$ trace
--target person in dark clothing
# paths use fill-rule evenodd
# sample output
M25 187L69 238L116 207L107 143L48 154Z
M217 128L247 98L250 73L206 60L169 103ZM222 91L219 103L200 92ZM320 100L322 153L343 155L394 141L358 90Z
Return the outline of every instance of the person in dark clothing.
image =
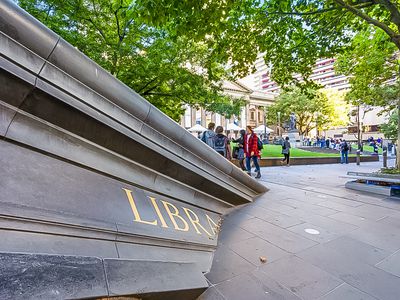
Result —
M282 165L286 160L286 165L289 166L290 164L290 150L291 146L289 141L289 137L286 137L282 145L282 154L284 155L284 159L282 161Z
M349 146L346 141L344 138L340 145L341 159L341 164L345 163L348 164L348 158Z
M234 142L236 142L238 147L237 156L238 161L239 159L239 164L242 170L245 171L247 170L244 164L244 158L245 160L244 151L244 139L246 132L244 129L240 130L240 135L238 139L234 140Z
M229 160L231 160L231 156L230 145L229 139L223 134L223 130L224 131L222 126L217 126L216 130L215 131L216 134L214 138L214 150L216 151L222 155Z

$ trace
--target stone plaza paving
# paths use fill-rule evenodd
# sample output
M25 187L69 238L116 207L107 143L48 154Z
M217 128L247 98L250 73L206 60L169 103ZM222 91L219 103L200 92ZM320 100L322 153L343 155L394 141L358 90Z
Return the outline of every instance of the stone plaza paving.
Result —
M217 249L211 271L206 275L211 287L198 299L315 299L334 300L375 299L396 300L400 299L400 199L386 197L344 189L344 183L350 179L340 178L348 171L373 172L381 167L381 162L354 165L322 165L262 168L262 181L271 190L251 204L238 209L226 216L223 224ZM265 257L266 262L261 262L260 257Z

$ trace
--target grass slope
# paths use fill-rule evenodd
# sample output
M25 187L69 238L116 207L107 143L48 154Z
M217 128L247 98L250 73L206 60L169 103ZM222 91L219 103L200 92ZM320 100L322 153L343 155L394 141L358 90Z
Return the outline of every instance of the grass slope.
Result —
M291 157L339 157L341 153L323 153L313 152L295 148L291 148L290 153ZM261 158L279 158L283 157L283 154L281 154L282 148L280 145L264 145L264 149L263 147ZM235 143L231 143L232 147L237 145Z
M291 148L290 153L291 157L337 157L341 155L338 153L321 153L308 151L296 148ZM281 155L282 147L279 145L264 145L264 149L262 151L262 158L277 157L283 157L282 153Z

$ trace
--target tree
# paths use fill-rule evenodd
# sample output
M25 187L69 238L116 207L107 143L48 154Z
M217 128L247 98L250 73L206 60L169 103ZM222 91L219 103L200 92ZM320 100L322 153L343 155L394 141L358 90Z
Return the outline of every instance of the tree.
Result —
M392 140L396 140L397 136L398 120L398 113L397 109L395 110L394 110L390 116L388 121L386 124L382 124L381 128L381 132L384 134L385 138Z
M204 45L207 50L208 65L207 72L210 79L216 74L210 66L228 64L233 75L245 75L250 71L258 53L264 53L264 58L267 65L273 65L272 78L283 86L299 82L299 78L293 76L299 73L307 89L312 83L309 79L315 61L319 58L333 57L351 48L351 42L357 34L368 29L380 30L396 50L400 50L400 0L394 0L250 0L237 1L233 0L216 1L202 0L138 0L131 2L138 25L167 32L174 43L180 39ZM113 20L112 13L106 20Z
M278 112L280 113L282 120L289 120L290 115L293 111L296 115L296 127L299 131L299 135L308 135L313 128L323 129L332 122L335 116L335 111L334 102L329 100L325 94L319 91L311 89L304 91L297 87L292 87L285 91L278 96L274 104L268 107L267 114L267 118L270 125L276 125Z
M353 38L361 37L363 32L372 35L374 39L383 41L383 51L400 50L400 0L394 0L269 0L263 1L251 0L235 1L231 0L221 1L213 1L209 6L207 1L199 0L196 6L192 0L180 5L178 0L161 0L157 2L169 8L160 12L155 12L149 4L155 1L148 0L142 2L147 9L146 13L149 20L155 19L161 23L163 19L174 20L179 19L178 31L184 35L182 28L195 30L201 24L201 29L195 33L198 38L208 36L207 43L215 43L213 55L221 59L239 60L235 66L237 71L245 71L247 62L255 58L244 50L250 44L254 52L263 52L266 63L273 66L272 73L272 78L283 86L299 81L293 74L300 74L307 85L310 83L308 79L316 59L321 58L333 57L348 50L352 50L352 43ZM372 97L365 95L369 89L358 88L368 83L358 80L359 85L352 93L352 97L357 95L360 104ZM215 6L214 2L221 2L220 9L209 12L212 16L209 23L205 22L201 13ZM396 74L400 75L399 63L397 61ZM364 63L365 68L370 71L374 68ZM370 55L378 54L378 58L374 64L379 62L381 55L375 52ZM397 99L396 107L400 108L400 98ZM216 28L215 19L222 25ZM398 141L400 141L400 125L398 131ZM400 168L400 154L397 159ZM360 97L359 92L367 97ZM173 8L179 6L179 11ZM373 95L379 97L379 92ZM363 53L362 58L368 57ZM183 15L180 10L186 11ZM370 89L376 92L380 90Z
M339 55L336 64L335 68L338 73L349 76L349 81L351 85L351 90L347 93L346 98L350 103L356 106L360 104L364 104L393 108L392 100L385 98L382 89L390 85L390 81L396 79L396 74L399 67L399 61L396 52L396 47L382 30L373 28L367 28L355 35L353 40L348 49Z
M193 40L189 35L178 37L172 35L168 28L156 28L143 23L136 2L128 0L93 0L89 1L73 0L62 1L56 0L19 0L18 4L46 25L103 67L123 82L136 91L172 118L178 121L184 110L184 104L199 107L203 107L210 111L218 112L229 117L233 114L240 115L241 106L245 105L245 101L231 98L223 94L221 82L225 79L231 78L229 68L212 60L209 54L211 51L206 43Z
M345 99L346 93L345 91L341 91L333 89L321 89L320 92L327 97L329 103L333 108L333 113L330 122L325 125L322 129L326 130L332 127L340 127L349 125L350 120L349 116L350 106Z

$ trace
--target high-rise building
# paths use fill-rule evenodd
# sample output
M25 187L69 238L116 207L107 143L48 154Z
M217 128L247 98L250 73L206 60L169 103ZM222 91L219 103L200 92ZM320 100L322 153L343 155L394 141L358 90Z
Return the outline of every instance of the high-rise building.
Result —
M317 61L313 68L313 73L309 78L320 84L325 88L332 88L340 90L347 90L350 86L348 82L347 76L335 74L334 67L335 58L329 58L327 59L321 59ZM271 93L280 93L280 86L270 78L271 68L265 64L264 59L262 54L260 54L255 63L256 72L242 79L242 81L255 90L268 92ZM301 75L294 75L295 78L301 79Z
M332 89L345 91L350 89L350 85L347 76L336 74L334 68L335 58L318 59L313 68L310 78L321 85L324 89ZM256 72L240 80L242 82L254 90L278 96L280 92L280 86L270 78L271 71L271 67L266 65L264 59L263 54L259 54L255 63ZM364 112L361 114L362 120L362 125L365 138L370 136L377 137L381 137L382 135L379 130L381 124L385 123L388 118L387 114L381 114L383 108L377 107L362 108L360 109ZM349 126L332 128L324 133L327 137L343 137L350 140L354 140L357 137L353 133L355 125L354 121L354 117L352 117L348 125ZM301 80L301 75L294 75L295 78ZM389 84L394 81L394 79L387 82ZM353 106L352 111L356 110L357 108ZM349 115L353 114L350 110Z

